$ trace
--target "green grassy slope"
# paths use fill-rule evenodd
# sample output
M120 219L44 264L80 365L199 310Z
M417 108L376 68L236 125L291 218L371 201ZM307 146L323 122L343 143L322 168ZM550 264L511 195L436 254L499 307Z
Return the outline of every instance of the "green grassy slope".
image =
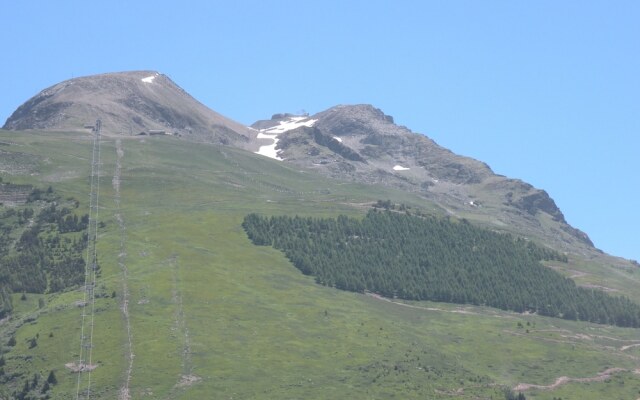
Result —
M127 382L129 337L133 356L129 387L131 398L168 399L214 398L218 399L453 398L503 398L502 390L523 383L551 386L559 377L592 378L609 368L620 368L609 377L588 382L571 381L552 390L528 389L527 398L634 399L640 396L639 347L627 347L640 343L640 331L502 312L491 309L422 302L405 305L316 285L312 278L301 275L278 250L251 245L240 225L246 213L364 216L365 203L388 198L438 213L441 209L414 196L389 189L331 181L277 162L242 151L166 138L122 139L121 175L118 210L113 182L117 157L115 139L103 141L100 216L107 226L99 232L98 250L102 271L98 286L107 296L96 301L93 359L99 366L92 374L92 399L114 399ZM63 366L78 357L80 309L73 304L83 296L80 290L54 295L27 295L27 300L14 299L15 316L0 325L6 373L24 374L13 381L21 388L25 379L54 370L59 382L51 392L54 399L75 398L77 376ZM15 183L52 184L59 193L88 201L91 140L87 135L0 132L1 149L31 163L27 169L0 158L2 176ZM613 267L575 259L570 267L587 272L591 281L619 290L639 300L638 271L620 272L603 283L601 270ZM130 336L121 306L125 297L128 301ZM118 260L126 264L128 296L124 291L123 269ZM39 334L38 346L29 350L27 340ZM4 345L12 334L17 338L14 348ZM39 298L45 298L45 307L38 309ZM114 216L120 212L125 230Z

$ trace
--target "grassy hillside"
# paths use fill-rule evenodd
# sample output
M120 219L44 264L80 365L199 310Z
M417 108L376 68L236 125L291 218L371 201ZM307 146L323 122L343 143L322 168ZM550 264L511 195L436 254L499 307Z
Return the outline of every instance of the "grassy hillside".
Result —
M414 196L389 189L331 181L284 164L235 149L186 142L168 137L107 139L103 142L99 218L107 224L99 233L98 252L102 273L97 290L107 295L96 300L93 358L98 366L91 375L92 399L113 399L129 390L130 398L167 399L210 398L224 399L447 398L504 398L503 390L523 384L552 385L560 377L580 378L547 390L522 387L527 398L634 399L640 397L640 331L486 309L427 302L401 303L320 286L294 268L278 250L252 245L240 225L251 211L266 215L298 214L308 216L363 216L370 202L386 198L441 215L441 209ZM14 316L0 325L5 375L14 375L4 390L22 389L25 380L54 371L58 382L50 392L52 399L75 398L78 377L63 365L77 359L80 341L80 309L74 304L84 296L78 289L59 294L14 296ZM88 200L91 142L89 135L0 132L2 177L13 182L52 186L63 196L73 196L81 201L79 212L85 212ZM639 272L594 260L576 259L561 267L563 274L583 274L576 278L619 291L634 299L640 299ZM37 347L30 348L30 339L37 336ZM15 347L5 345L15 336Z

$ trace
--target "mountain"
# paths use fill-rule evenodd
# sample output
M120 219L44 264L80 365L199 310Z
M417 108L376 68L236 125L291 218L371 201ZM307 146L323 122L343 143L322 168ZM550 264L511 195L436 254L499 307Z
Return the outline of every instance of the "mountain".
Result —
M221 398L252 399L298 398L513 399L518 391L537 399L570 399L637 398L640 385L640 330L605 324L630 302L640 304L639 265L597 251L585 235L571 227L548 194L521 181L497 175L485 163L450 152L428 138L396 124L390 116L370 105L338 106L314 115L277 114L248 128L215 114L155 71L91 76L52 86L15 111L0 136L0 399L56 399ZM607 298L610 309L591 309L598 324L585 321L583 297ZM275 233L257 246L250 240L245 222L251 214L256 225ZM96 136L83 127L99 118L103 121L99 151L92 145ZM493 308L491 296L514 302L517 307ZM353 282L365 282L353 292L339 290ZM128 128L136 116L144 122L135 130ZM175 135L137 136L155 130ZM425 291L441 292L444 297L422 296ZM536 253L542 261L530 267ZM345 230L324 230L340 224ZM391 211L371 211L379 205ZM447 292L462 296L447 300ZM457 285L474 292L458 292Z
M248 141L251 132L246 127L213 111L199 102L177 85L166 75L153 71L133 71L127 72L111 73L75 78L57 84L45 89L20 106L7 120L2 129L11 130L25 130L29 129L71 131L82 130L94 124L97 119L101 119L103 133L134 135L142 133L163 133L225 144L235 144L241 147Z
M340 105L311 116L297 116L289 114L275 114L271 120L258 121L251 126L261 131L262 137L277 140L277 144L262 154L307 168L337 179L389 186L415 193L438 204L448 215L488 222L498 228L538 238L565 252L593 252L593 244L586 234L568 224L563 214L548 193L522 181L495 174L487 164L471 158L458 155L442 147L426 136L395 124L393 117L370 105Z
M82 130L101 119L103 133L129 135L166 133L190 140L229 145L249 150L312 170L336 179L371 184L380 184L416 193L435 203L448 215L475 220L515 233L539 238L560 251L588 254L594 252L593 244L585 233L569 225L561 211L547 192L522 181L495 174L487 164L471 158L458 155L442 147L426 136L394 123L393 117L370 105L340 105L313 115L276 114L269 120L258 121L250 128L221 115L198 102L165 75L152 71L133 71L81 77L62 82L44 90L19 107L7 120L3 129Z

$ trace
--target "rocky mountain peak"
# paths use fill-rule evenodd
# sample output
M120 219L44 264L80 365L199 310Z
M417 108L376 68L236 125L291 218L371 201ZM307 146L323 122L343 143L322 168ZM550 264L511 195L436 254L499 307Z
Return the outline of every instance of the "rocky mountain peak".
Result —
M318 128L322 130L329 131L338 136L343 136L369 134L384 131L392 133L401 128L394 124L393 116L385 115L383 111L368 104L360 104L358 105L339 105L317 114L312 117L318 120ZM404 127L401 131L408 131Z
M76 78L62 82L45 89L20 106L8 119L3 128L11 130L39 129L44 130L81 130L94 123L96 119L102 119L103 133L131 135L156 133L183 136L190 136L198 139L226 144L239 144L248 142L251 133L248 128L217 113L200 103L165 75L156 71L144 70L101 74Z
M393 117L385 114L382 110L369 104L357 104L355 105L337 105L317 114L317 116L321 116L328 119L333 117L338 118L349 119L363 123L366 123L372 121L381 121L393 124L394 122Z
M314 123L300 126L277 135L274 150L280 160L313 169L321 173L335 178L373 184L380 184L418 193L443 207L449 214L459 217L474 215L482 221L493 220L498 225L519 232L530 232L532 236L543 237L561 247L570 242L589 247L593 244L584 233L570 226L552 198L546 192L519 180L496 175L487 164L471 158L458 155L440 146L425 135L416 133L403 126L396 125L393 118L374 106L366 104L336 106L307 118ZM275 114L271 120L259 121L252 126L257 129L269 129L295 117L288 114Z

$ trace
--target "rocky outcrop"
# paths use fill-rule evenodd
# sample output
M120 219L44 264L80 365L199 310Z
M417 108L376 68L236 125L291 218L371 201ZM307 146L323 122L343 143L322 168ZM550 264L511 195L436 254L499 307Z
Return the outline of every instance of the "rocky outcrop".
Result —
M393 121L393 117L386 115L380 110L370 105L342 105L331 108L312 117L318 120L315 126L322 131L339 137L346 136L366 136L382 132L387 132L390 134L397 134L401 132L410 132L408 129L395 125Z
M560 210L556 205L554 200L550 198L546 191L542 190L536 190L534 193L521 197L517 202L513 203L515 206L527 212L532 215L534 215L538 212L542 211L552 216L555 221L566 223L564 216Z
M354 161L362 163L367 163L367 161L356 151L344 145L333 136L322 132L320 129L313 127L311 128L301 128L308 131L308 132L313 138L314 142L321 146L327 147L330 150L350 161Z

